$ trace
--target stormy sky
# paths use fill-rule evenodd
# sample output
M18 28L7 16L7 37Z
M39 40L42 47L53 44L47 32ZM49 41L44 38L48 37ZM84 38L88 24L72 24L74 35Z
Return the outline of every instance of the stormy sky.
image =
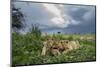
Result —
M26 32L30 30L28 29L31 28L32 24L36 24L40 27L39 28L42 32L51 33L55 33L59 32L66 33L92 33L90 32L95 33L95 22L96 24L95 19L96 21L95 16L95 6L91 6L77 5L60 4L44 3L40 3L28 2L30 3L24 2L14 2L14 3L17 8L21 8L22 13L26 16L24 17L25 19L26 26L25 30Z

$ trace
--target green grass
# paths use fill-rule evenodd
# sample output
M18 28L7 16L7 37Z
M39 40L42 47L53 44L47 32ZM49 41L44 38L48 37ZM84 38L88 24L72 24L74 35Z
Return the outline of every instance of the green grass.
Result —
M12 33L12 57L13 65L23 65L38 64L47 64L56 63L71 62L76 62L91 61L95 61L96 59L96 50L95 45L96 47L95 41L81 40L78 39L82 36L88 37L86 36L95 36L93 35L89 35L91 34L85 35L79 35L75 34L71 35L59 35L41 36L37 38L34 34L30 33L26 34L27 35L22 35L18 33ZM54 37L52 38L58 39L62 39L75 40L79 40L80 44L81 44L81 48L80 48L76 50L70 51L69 53L56 56L48 55L48 54L45 56L41 56L41 51L43 46L42 42L48 38L52 37L51 38Z

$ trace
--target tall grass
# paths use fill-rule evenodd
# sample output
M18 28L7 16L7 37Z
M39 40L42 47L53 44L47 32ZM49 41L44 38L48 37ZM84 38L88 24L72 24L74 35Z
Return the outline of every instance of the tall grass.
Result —
M56 56L48 55L48 54L45 56L41 56L41 53L43 45L42 42L46 40L48 38L53 38L63 40L61 39L74 40L75 38L75 36L77 37L77 35L72 35L74 36L60 35L62 34L58 35L46 36L41 36L41 35L40 31L37 35L36 29L35 31L35 27L31 32L32 33L28 33L24 35L23 35L19 33L12 33L12 57L13 65L23 65L38 64L47 64L56 63L71 62L91 61L95 61L96 59L96 52L95 41L89 41L85 40L81 41L81 40L79 41L81 46L82 47L76 50L70 51L69 53Z

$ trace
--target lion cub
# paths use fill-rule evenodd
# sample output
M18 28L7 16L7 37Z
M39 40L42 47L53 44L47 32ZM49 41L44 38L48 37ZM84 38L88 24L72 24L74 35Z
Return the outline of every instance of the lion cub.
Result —
M80 46L79 41L70 41L64 44L65 49L62 53L64 54L69 52L70 51L75 50L73 49L78 49Z
M62 52L63 54L67 53L72 50L77 49L80 47L79 41L74 41L62 40L58 41L60 40L57 41L53 40L49 40L42 43L44 44L44 45L42 49L42 55L46 55L47 52L50 51L52 55L60 55Z

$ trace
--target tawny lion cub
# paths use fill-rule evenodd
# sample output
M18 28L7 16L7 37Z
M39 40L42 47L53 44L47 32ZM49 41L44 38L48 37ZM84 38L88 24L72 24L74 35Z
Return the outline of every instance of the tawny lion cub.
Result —
M65 49L62 53L64 54L69 52L70 51L75 50L73 49L78 49L80 46L79 41L70 41L66 43L65 42L64 48L65 46Z
M52 40L46 40L48 41L44 41L43 44L44 45L42 49L42 55L44 55L48 52L46 51L49 51L51 47L52 46L54 41Z
M59 50L60 47L58 45L58 41L53 40L49 40L42 43L44 44L44 45L42 49L42 55L46 55L47 53L48 52L49 52L53 55L60 55L61 54ZM61 45L61 44L60 43L60 45Z
M57 41L51 40L50 40L43 42L44 45L42 51L42 55L47 55L45 54L49 51L54 55L60 55L62 52L63 54L67 53L72 50L77 49L80 47L79 41L73 41L63 40Z

